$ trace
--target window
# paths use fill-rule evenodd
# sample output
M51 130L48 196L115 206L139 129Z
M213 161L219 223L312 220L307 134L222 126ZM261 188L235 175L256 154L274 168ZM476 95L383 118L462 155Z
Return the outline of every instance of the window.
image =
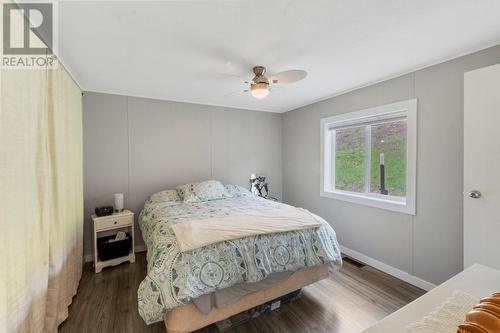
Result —
M415 215L416 151L416 127L417 99L395 103L321 119L321 168L321 196L332 198Z

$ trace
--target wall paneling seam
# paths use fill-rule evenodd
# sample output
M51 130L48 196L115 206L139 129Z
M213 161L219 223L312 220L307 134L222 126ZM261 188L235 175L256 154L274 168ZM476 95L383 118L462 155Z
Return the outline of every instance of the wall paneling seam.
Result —
M130 97L126 96L126 110L127 132L127 151L128 157L127 155L128 160L127 171L127 203L130 207L131 200L130 199L130 186L131 164L131 146L130 142L131 142L130 135L130 131L129 110L129 98Z
M214 164L213 150L213 110L210 110L209 113L209 126L210 146L210 179L213 179L213 162Z
M419 147L418 143L419 133L419 129L418 122L420 118L418 114L419 114L420 103L418 101L417 104L417 148L416 159L415 164L416 162L415 176L417 180L416 182L415 189L416 202L415 205L415 215L411 215L411 223L410 238L411 246L409 247L410 255L410 271L411 275L415 275L414 259L415 255L415 247L414 243L415 231L415 220L419 205L418 200L418 169L419 171L418 164L418 153ZM412 98L416 98L416 72L412 72L411 86L411 92Z

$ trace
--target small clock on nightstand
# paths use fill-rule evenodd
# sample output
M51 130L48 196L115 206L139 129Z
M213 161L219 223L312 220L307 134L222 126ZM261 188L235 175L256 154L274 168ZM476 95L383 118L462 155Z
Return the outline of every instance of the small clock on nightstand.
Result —
M107 216L98 217L92 214L92 219L94 235L94 265L96 273L100 273L103 267L114 266L127 261L132 263L135 262L134 233L134 213L128 210L127 210ZM115 239L115 235L121 231L126 232L126 238L122 239Z

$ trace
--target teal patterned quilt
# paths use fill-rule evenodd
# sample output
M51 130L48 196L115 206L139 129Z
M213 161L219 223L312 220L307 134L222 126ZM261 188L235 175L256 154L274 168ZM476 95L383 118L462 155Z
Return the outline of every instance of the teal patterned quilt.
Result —
M335 232L328 223L321 219L323 225L318 228L254 236L213 244L194 250L180 253L171 225L185 221L223 216L258 210L262 211L286 208L290 206L251 195L210 201L190 203L148 200L139 218L140 227L148 250L147 255L148 264L146 277L139 286L138 295L139 313L147 324L162 321L166 312L195 298L240 283L261 281L274 272L293 271L303 267L329 263L341 265L341 255Z

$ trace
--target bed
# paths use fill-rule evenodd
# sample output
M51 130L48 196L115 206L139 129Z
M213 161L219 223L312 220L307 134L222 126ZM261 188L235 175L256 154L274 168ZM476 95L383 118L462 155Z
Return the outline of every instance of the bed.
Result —
M147 324L164 321L168 332L189 332L223 319L327 277L329 268L341 266L341 254L334 230L321 218L304 210L256 196L244 188L234 185L223 185L216 180L179 186L174 190L166 190L153 194L146 203L139 217L139 223L147 249L147 275L140 285L138 292L138 306L140 315ZM284 277L259 289L229 300L223 307L211 303L211 308L202 311L199 304L201 299L241 286L268 282L280 274Z

